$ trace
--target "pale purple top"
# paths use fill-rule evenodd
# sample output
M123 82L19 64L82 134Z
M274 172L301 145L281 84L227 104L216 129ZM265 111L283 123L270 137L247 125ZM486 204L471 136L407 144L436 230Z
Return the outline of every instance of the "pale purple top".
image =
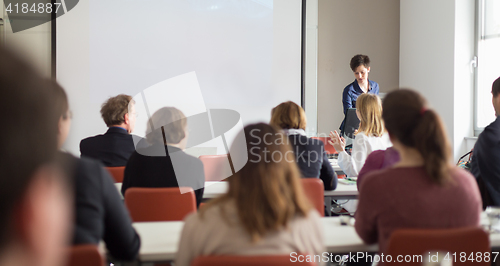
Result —
M387 168L395 164L400 160L398 152L392 147L385 150L381 150L373 151L367 158L363 166L358 175L357 182L357 186L359 191L361 181L366 174L370 172L375 170L379 170Z

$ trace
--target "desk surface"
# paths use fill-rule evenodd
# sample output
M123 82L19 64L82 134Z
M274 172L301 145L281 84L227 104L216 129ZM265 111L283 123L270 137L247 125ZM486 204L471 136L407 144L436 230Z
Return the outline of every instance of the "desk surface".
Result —
M209 199L214 198L226 192L228 188L227 182L205 182L205 188L203 198ZM335 191L324 191L324 195L329 197L342 196L348 196L357 197L358 193L357 186L355 185L347 185L339 183Z
M141 246L139 254L139 259L143 262L151 262L170 261L175 259L181 232L184 222L180 221L176 222L152 222L134 223L133 225L141 237ZM379 249L377 245L365 245L356 233L353 226L341 226L339 217L322 217L324 238L327 251L333 253L364 252L375 252ZM500 247L500 233L495 233L490 235L490 244L492 249ZM482 224L487 224L486 216L482 214Z
M343 172L341 168L340 168L338 164L338 160L336 159L329 159L329 161L332 167L335 172Z
M174 260L177 250L181 232L184 222L152 222L134 223L133 225L141 237L141 245L139 259L143 262L154 262ZM322 219L324 227L324 235L326 247L328 252L339 253L343 253L351 251L378 251L378 245L365 245L356 233L353 226L341 226L338 217L326 217Z
M214 198L226 192L228 188L227 187L227 182L205 182L205 188L203 198L209 199ZM331 197L342 196L353 197L357 197L358 193L357 186L355 185L347 185L339 183L335 191L325 191L325 196ZM121 196L121 189L122 183L115 183L115 185Z

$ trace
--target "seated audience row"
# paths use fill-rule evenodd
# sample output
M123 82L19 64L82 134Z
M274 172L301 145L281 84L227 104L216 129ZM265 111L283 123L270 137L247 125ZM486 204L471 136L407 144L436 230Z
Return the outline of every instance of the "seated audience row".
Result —
M0 49L0 91L10 100L0 106L5 115L0 119L6 130L0 130L1 213L0 224L0 265L61 265L64 246L68 243L94 243L104 240L111 255L124 260L134 259L141 244L110 177L101 164L90 159L80 159L57 151L67 137L71 121L67 97L63 89L56 84L42 79L27 65ZM305 118L296 104L284 103L273 110L272 125L262 124L249 125L241 132L246 138L248 162L242 169L228 179L229 190L225 194L209 202L196 213L185 218L175 265L188 265L199 255L253 255L298 253L320 255L325 249L320 216L307 199L300 183L300 177L314 177L329 181L331 174L322 152L312 169L299 169L297 162L298 154L292 154L292 147L298 151L321 149L321 144L304 139ZM415 91L401 89L388 94L384 100L382 117L397 157L390 151L384 152L384 162L375 165L383 170L363 171L363 180L359 185L359 202L355 226L357 233L367 243L379 243L379 252L385 252L389 238L393 231L400 228L447 228L478 226L481 209L481 198L477 184L471 174L452 166L450 146L441 121L437 114L427 106L425 99ZM150 175L159 180L167 176L171 179L166 186L174 185L180 176L174 171L171 157L178 156L184 168L189 168L185 175L196 175L192 182L203 182L203 166L199 160L183 153L187 137L185 116L178 109L166 107L151 116L151 123L165 125L147 135L150 147L136 150L127 163L127 187L136 186L133 182ZM359 139L380 138L384 133L384 124L376 119L382 109L377 109L380 102L377 98L361 95L357 103L361 121ZM495 128L493 123L478 140L477 167L487 189L494 185L487 178L489 172L482 170L486 142L494 140ZM281 160L263 160L268 152L282 153ZM332 134L333 142L342 153L343 141L338 134ZM495 108L500 105L498 92L494 84L493 97ZM303 139L307 145L297 147L287 143ZM356 168L357 153L352 153L351 168ZM373 147L368 139L358 146ZM74 206L69 205L71 194L75 194ZM75 223L74 234L70 233L72 219ZM298 118L286 113L297 110ZM73 220L71 216L71 208L76 207ZM372 151L366 148L364 159ZM364 100L377 103L363 104Z

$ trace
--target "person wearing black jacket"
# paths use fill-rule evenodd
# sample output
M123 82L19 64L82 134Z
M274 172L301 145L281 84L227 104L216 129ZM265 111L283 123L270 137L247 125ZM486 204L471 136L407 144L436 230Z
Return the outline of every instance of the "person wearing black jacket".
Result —
M125 166L129 158L135 150L134 140L131 134L135 126L136 115L135 108L132 97L128 95L120 94L120 95L110 98L101 106L101 115L108 128L105 134L89 137L80 141L80 147L81 157L86 157L95 159L100 161L107 167Z
M335 190L337 186L337 176L329 162L325 151L323 142L317 139L308 138L305 133L306 124L307 122L304 110L298 105L293 102L289 101L283 103L272 109L270 124L281 128L287 136L296 158L297 164L304 178L319 178L323 181L325 190Z
M98 161L87 158L79 159L70 154L61 152L60 154L67 176L71 178L74 184L74 199L75 208L73 244L97 244L103 239L107 248L112 257L118 260L131 261L137 257L140 246L140 239L132 225L131 219L109 174ZM66 92L57 84L54 88L54 103L59 109L60 114L59 125L58 145L60 149L68 136L71 121Z
M186 118L181 111L173 107L164 107L154 113L148 122L148 125L153 125L157 128L146 135L146 141L152 145L146 148L138 149L132 154L126 166L121 191L125 197L126 190L131 187L191 187L195 192L197 207L201 202L203 197L205 177L203 164L199 159L189 155L182 150L186 147L187 137L187 123Z
M471 171L478 183L480 189L483 202L483 208L490 206L500 206L500 77L494 81L492 88L492 100L495 111L497 117L495 121L488 125L479 136L474 148L471 163Z

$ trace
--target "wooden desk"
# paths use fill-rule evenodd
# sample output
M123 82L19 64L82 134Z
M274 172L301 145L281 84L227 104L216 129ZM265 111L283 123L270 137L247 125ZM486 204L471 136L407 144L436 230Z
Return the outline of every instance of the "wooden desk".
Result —
M144 222L142 223L134 223L133 225L141 237L141 246L138 259L142 262L154 262L171 261L175 259L181 232L184 222ZM342 253L358 251L378 251L378 245L365 245L356 233L353 226L341 226L338 217L327 217L322 219L324 231L325 244L328 252L335 253Z

